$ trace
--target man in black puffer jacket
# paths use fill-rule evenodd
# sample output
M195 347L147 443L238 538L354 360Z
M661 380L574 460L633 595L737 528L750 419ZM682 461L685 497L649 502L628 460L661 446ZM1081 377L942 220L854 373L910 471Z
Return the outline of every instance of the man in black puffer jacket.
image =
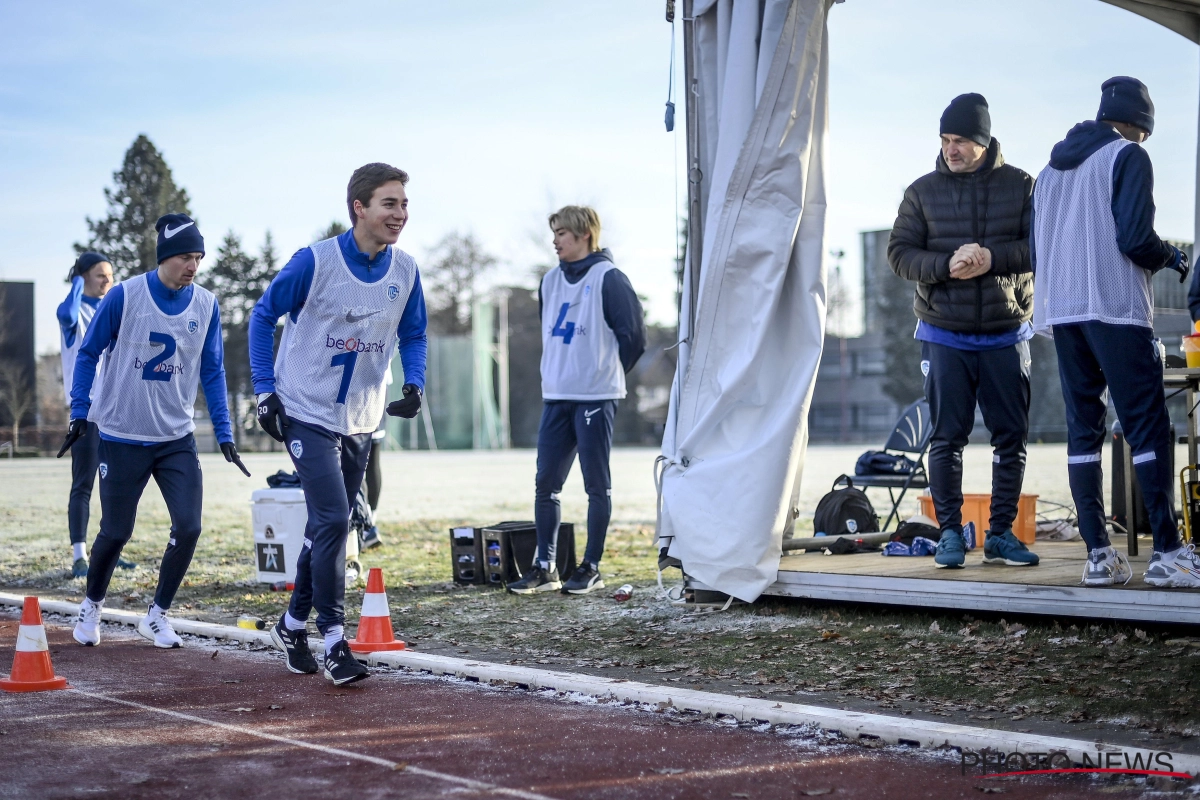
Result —
M978 401L994 447L990 525L984 547L984 564L1036 565L1039 559L1012 534L1025 467L1030 395L1028 339L1032 337L1032 276L1028 242L1033 181L1029 174L1004 163L998 142L990 136L990 115L986 100L976 93L955 97L941 118L941 149L935 171L918 179L906 190L888 245L888 262L899 277L917 282L914 308L918 321L915 337L921 341L926 396L931 406L933 430L929 458L930 488L942 533L935 557L936 567L961 568L966 560L962 521L962 452L973 426Z

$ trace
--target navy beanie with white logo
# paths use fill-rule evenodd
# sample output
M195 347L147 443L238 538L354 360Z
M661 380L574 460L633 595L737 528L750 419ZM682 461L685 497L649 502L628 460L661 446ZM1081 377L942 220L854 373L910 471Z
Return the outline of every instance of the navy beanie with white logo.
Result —
M157 220L155 227L158 232L157 247L157 262L161 263L172 256L187 253L205 253L204 240L193 220L185 214L167 214Z
M1154 126L1154 105L1150 98L1147 87L1140 81L1132 77L1118 76L1109 79L1102 84L1102 97L1096 121L1107 120L1131 124L1151 134Z
M966 93L953 99L941 116L939 133L959 136L969 139L986 148L990 146L992 138L990 131L991 123L989 107L985 98L977 93Z

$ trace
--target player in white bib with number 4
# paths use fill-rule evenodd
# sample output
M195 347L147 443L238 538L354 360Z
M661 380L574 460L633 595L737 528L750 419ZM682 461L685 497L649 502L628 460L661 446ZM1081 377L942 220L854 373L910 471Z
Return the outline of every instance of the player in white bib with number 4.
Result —
M427 353L426 312L417 266L412 257L394 246L408 218L407 173L383 163L371 163L354 171L346 192L352 230L298 251L273 281L253 310L249 332L251 365L261 428L286 445L301 481L308 513L304 545L298 558L295 585L288 610L270 632L274 643L286 653L289 671L314 674L319 669L307 646L307 619L315 607L317 628L325 640L324 675L338 686L367 678L368 670L354 659L344 638L345 550L351 505L363 480L372 436L384 410L386 373L398 347L404 368L403 398L388 405L386 413L412 419L420 409ZM273 334L279 317L286 317L278 354L273 353Z

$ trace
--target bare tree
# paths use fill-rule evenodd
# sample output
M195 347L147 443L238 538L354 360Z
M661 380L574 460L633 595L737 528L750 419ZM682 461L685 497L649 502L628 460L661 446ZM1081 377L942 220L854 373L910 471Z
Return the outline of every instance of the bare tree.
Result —
M13 359L0 360L0 405L12 419L13 449L19 448L19 436L21 421L36 406L36 392L26 367Z
M449 334L461 334L471 330L471 308L477 293L477 284L480 277L497 265L498 259L485 251L473 235L453 232L444 237L431 251L429 261L422 270L422 283L428 306L428 313L433 331Z

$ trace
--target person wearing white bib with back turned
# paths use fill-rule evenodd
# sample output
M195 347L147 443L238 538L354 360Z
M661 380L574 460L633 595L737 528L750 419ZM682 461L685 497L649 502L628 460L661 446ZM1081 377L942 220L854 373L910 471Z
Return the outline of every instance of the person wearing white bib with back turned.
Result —
M646 335L641 304L628 279L613 263L610 251L599 247L601 227L597 213L589 207L566 206L548 217L560 263L543 277L538 293L543 347L541 362L543 409L539 429L535 488L536 562L522 579L507 586L510 592L523 595L560 590L566 594L586 594L604 587L599 568L611 512L610 455L617 402L626 396L625 376L645 351ZM588 503L587 544L583 559L564 584L558 575L555 552L561 516L559 495L578 452Z
M308 647L307 619L315 607L317 628L325 640L324 675L337 686L365 679L369 671L354 658L344 637L345 553L351 507L363 481L371 443L386 403L385 380L394 353L399 349L405 373L402 398L387 405L386 413L412 419L420 409L427 352L426 311L415 259L394 246L408 219L407 173L387 164L371 163L357 169L349 180L346 199L352 230L299 250L272 282L252 312L249 334L252 377L258 400L258 422L267 433L286 445L303 488L308 516L289 608L271 630L272 642L286 654L286 666L292 673L315 674L319 668ZM272 360L274 331L278 318L287 316L277 356Z
M1154 229L1153 173L1150 158L1140 145L1154 130L1154 108L1145 85L1130 77L1115 77L1104 82L1097 120L1079 123L1052 149L1049 164L1040 174L1034 187L1031 252L1035 275L1033 324L1037 333L1054 337L1068 428L1067 469L1081 534L1088 550L1081 583L1089 587L1129 582L1133 573L1125 555L1110 545L1104 508L1101 451L1106 436L1107 399L1111 399L1130 451L1153 533L1153 550L1143 580L1152 586L1200 588L1200 560L1191 544L1181 544L1175 520L1170 455L1173 444L1163 385L1163 366L1153 329L1152 275L1162 269L1175 270L1183 283L1190 269L1185 253L1161 240Z
M202 384L215 435L226 458L249 476L234 446L228 410L219 310L215 296L192 283L204 253L204 242L193 220L183 214L168 214L156 221L158 268L114 286L97 308L74 365L70 428L59 457L82 437L89 436L89 423L94 423L98 440L102 524L90 554L86 592L72 636L84 646L98 645L100 615L114 568L133 531L139 500L151 475L158 485L171 518L170 539L161 561L156 597L136 630L160 648L178 648L182 643L165 616L191 562L201 532L202 476L193 433L194 404L198 387ZM105 367L97 374L97 365L102 355Z

